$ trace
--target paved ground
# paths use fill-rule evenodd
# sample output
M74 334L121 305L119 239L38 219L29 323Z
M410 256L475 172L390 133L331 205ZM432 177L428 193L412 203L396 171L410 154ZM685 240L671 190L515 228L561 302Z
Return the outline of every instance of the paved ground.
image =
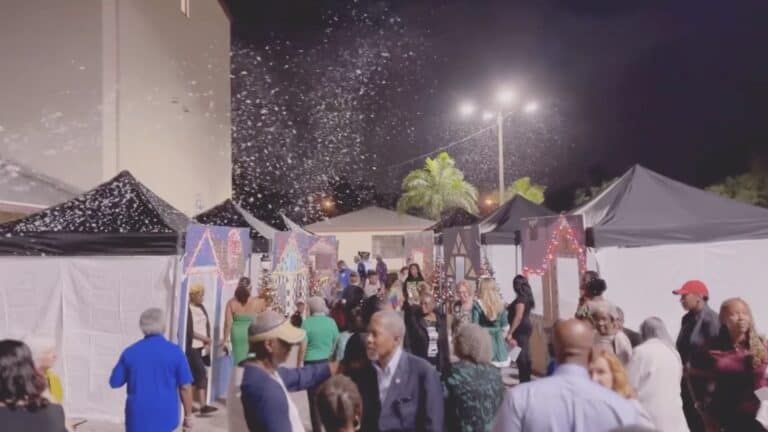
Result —
M193 426L193 430L197 431L216 432L227 432L227 417L226 406L222 401L215 404L220 410L209 417L204 417L195 418ZM123 425L112 423L89 421L77 428L76 432L118 432L124 430ZM308 403L306 392L291 393L291 395L304 422L306 431L311 431L311 426L309 418ZM503 370L504 379L506 386L514 386L517 382L515 368L508 368ZM295 351L288 362L288 365L295 365Z

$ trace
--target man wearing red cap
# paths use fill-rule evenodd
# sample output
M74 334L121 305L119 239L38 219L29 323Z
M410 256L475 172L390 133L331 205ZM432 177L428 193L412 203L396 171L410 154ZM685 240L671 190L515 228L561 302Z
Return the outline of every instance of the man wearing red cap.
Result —
M676 345L684 366L684 372L682 388L683 409L691 432L705 431L700 412L696 409L696 403L701 401L706 394L707 378L700 372L706 367L707 349L711 341L717 337L720 328L719 315L708 306L709 291L705 284L698 280L690 280L679 289L672 292L676 295L680 295L680 303L687 312L683 317Z

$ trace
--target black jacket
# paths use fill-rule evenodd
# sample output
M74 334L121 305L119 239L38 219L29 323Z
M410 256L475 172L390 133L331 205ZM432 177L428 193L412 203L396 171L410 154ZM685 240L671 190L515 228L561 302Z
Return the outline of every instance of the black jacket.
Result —
M352 374L351 378L357 385L363 400L363 416L361 430L367 432L440 432L445 431L443 390L439 375L431 364L404 351L396 368L383 404L379 399L378 381L375 369L369 362L363 369Z
M429 344L429 339L426 322L420 308L405 303L403 307L405 325L406 327L406 336L404 344L405 349L417 356L427 360L427 352ZM450 351L448 338L447 321L445 315L441 312L435 309L435 314L437 319L438 343L438 369L443 376L446 376L450 369Z

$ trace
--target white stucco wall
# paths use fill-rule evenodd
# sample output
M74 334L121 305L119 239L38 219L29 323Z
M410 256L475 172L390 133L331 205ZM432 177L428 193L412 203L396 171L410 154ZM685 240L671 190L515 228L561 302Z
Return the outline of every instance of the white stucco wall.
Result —
M405 235L406 231L381 231L361 232L319 232L315 234L323 236L335 236L339 243L339 251L338 258L345 261L350 268L353 268L353 259L359 251L365 251L372 252L372 240L373 236L384 235ZM401 259L384 259L389 271L398 271L401 267L405 265L405 256ZM371 255L371 260L375 262L375 256Z
M195 203L199 199L203 210L231 196L230 95L230 23L218 0L192 1L190 18L181 13L178 0L122 0L117 2L117 70L119 86L117 108L118 127L115 160L119 169L127 169L159 195L187 214L196 214Z
M33 169L81 189L88 189L126 169L166 200L188 214L196 213L196 200L204 209L231 196L230 94L230 22L217 0L192 0L189 19L181 12L179 0L23 0L5 4L0 15L0 55L3 60L0 70L0 157L11 158Z
M61 1L39 0L4 2L0 12L0 58L2 62L0 69L0 157L6 157L81 189L92 187L102 179L101 166L101 136L102 130L100 109L102 102L101 9L100 0L75 0Z

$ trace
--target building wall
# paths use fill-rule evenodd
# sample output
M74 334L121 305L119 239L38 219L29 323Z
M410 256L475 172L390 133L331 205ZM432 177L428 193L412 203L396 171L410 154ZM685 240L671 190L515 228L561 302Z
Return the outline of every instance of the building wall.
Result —
M116 3L116 39L111 49L116 52L116 64L105 64L105 71L114 70L119 84L116 107L116 130L106 131L105 137L114 136L116 141L105 143L105 178L122 169L127 169L156 193L187 214L194 214L231 196L230 93L230 21L217 0L191 0L189 17L182 14L179 0L109 0Z
M326 236L334 235L339 243L339 248L338 259L345 261L350 268L353 268L353 259L359 251L365 251L372 252L372 237L378 235L404 235L407 231L378 231L374 232L358 232L316 233L317 235ZM398 271L401 267L405 265L405 256L400 259L384 259L389 271ZM371 256L372 261L375 261L375 257Z
M190 0L190 17L182 14L179 0L26 0L13 2L0 12L0 55L3 61L0 71L0 157L6 157L83 190L89 189L126 169L167 201L188 214L196 213L196 205L207 208L231 196L230 96L230 22L219 2L212 0Z
M101 0L75 0L61 1L39 0L25 0L4 3L0 15L0 58L2 62L0 69L0 157L6 157L81 189L90 188L102 179L101 164L101 135L102 129L100 108L102 103L101 12Z

